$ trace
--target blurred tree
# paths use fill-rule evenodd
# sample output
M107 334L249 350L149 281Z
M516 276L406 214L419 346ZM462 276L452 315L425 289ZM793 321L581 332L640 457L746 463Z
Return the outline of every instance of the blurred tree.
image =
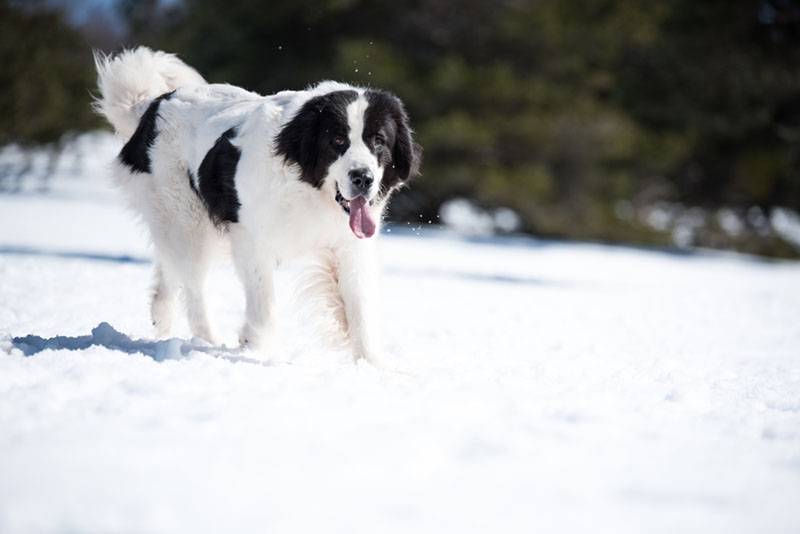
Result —
M486 208L511 207L523 218L524 230L552 236L669 244L680 233L682 242L782 255L798 253L765 225L775 207L800 207L800 0L642 2L638 0L392 0L300 0L267 5L257 0L222 3L214 0L116 0L130 46L144 44L176 52L212 81L233 83L264 93L304 86L328 78L391 89L405 100L426 153L423 178L393 201L391 216L404 221L434 220L443 201L459 196L470 197ZM3 82L14 87L1 103L0 141L55 139L66 129L92 126L84 91L93 85L89 57L77 34L43 4L2 1L2 55L7 58ZM744 230L729 232L731 217L739 219ZM97 28L84 34L96 44ZM41 110L29 109L46 100Z
M690 142L688 152L667 171L681 201L697 205L747 205L800 207L800 181L791 160L797 161L796 143L782 135L782 124L775 119L800 96L800 37L797 33L800 8L792 1L760 2L761 10L770 9L775 17L784 12L794 19L793 25L787 20L781 25L759 13L759 2L693 1L676 2L661 24L661 39L627 51L618 58L619 104L645 127L657 132L683 136Z
M50 166L54 165L59 153L64 135L97 127L99 123L90 108L90 93L94 80L90 52L79 33L66 24L60 12L46 7L45 2L19 2L0 0L0 85L3 89L0 93L0 145L15 143L25 147L36 146L49 148L51 156ZM30 162L26 161L16 168L0 170L0 174L11 175L13 180L29 171Z
M796 0L741 2L679 0L657 4L631 0L506 0L486 1L398 0L389 3L359 0L304 0L263 9L263 3L251 0L224 6L210 0L186 0L165 7L154 0L144 10L151 20L132 19L131 27L143 29L132 38L179 51L213 80L230 82L265 92L306 85L325 77L391 88L406 101L427 154L423 179L393 202L392 216L405 220L434 219L442 202L457 195L473 198L485 206L510 206L523 217L526 230L545 235L661 243L669 242L671 235L649 225L644 215L654 203L667 202L714 209L731 205L743 215L751 206L800 208L800 181L798 174L800 128L799 9ZM786 246L750 245L756 231L734 239L711 226L696 234L696 242L784 254ZM126 0L123 4L140 10L142 3Z

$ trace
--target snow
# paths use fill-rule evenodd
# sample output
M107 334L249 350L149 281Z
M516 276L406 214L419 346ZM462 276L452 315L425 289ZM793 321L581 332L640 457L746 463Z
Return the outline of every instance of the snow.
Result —
M443 202L440 211L441 222L461 235L480 236L485 236L497 233L509 233L519 231L522 225L520 217L512 209L503 207L490 211L486 211L472 201L464 198L456 198Z
M295 269L290 266L277 279L282 315L280 349L266 358L233 348L244 303L230 267L216 269L209 284L212 314L227 347L211 347L190 338L184 321L173 340L153 341L146 312L151 269L145 236L103 181L102 162L116 147L101 136L83 179L59 175L50 194L0 195L0 532L539 532L799 532L800 524L800 264L709 252L684 253L518 238L465 237L427 228L382 235L386 369L353 363L347 352L325 348L291 294Z
M800 214L788 208L777 208L772 213L770 219L771 224L776 233L786 240L800 248Z

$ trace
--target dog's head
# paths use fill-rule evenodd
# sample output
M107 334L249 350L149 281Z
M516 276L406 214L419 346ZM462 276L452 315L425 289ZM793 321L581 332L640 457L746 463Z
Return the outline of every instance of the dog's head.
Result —
M375 221L380 217L379 211L391 192L418 173L422 148L414 142L408 116L400 100L388 92L369 89L364 91L338 90L317 96L307 101L277 135L276 142L277 153L298 166L301 179L328 196L349 216L351 229L358 238L371 237L377 228Z

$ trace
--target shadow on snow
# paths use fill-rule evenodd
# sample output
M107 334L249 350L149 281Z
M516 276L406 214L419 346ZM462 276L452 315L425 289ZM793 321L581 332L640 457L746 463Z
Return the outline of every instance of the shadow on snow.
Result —
M40 249L22 246L0 246L0 255L42 257L64 259L76 259L94 261L99 261L117 263L142 264L147 264L151 263L151 259L127 255L117 255L75 251L63 251Z
M158 340L133 339L113 328L110 324L104 322L93 328L91 334L84 336L58 336L47 338L34 335L12 338L11 342L13 347L19 350L26 356L32 356L44 350L84 350L93 346L99 346L116 351L131 354L139 353L149 357L158 362L184 358L193 352L199 352L230 361L266 365L270 365L260 360L239 355L239 350L222 347L212 347L200 341L187 341L177 338Z

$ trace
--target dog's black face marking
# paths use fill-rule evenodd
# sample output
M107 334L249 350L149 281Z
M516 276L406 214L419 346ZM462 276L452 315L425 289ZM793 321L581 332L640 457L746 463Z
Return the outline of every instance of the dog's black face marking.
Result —
M297 164L301 171L301 180L318 189L322 187L330 165L346 152L349 146L349 129L347 115L347 106L357 98L358 92L350 90L343 90L329 93L309 100L283 128L276 137L276 151L285 161Z
M199 194L205 203L212 221L216 224L222 224L226 222L238 223L238 213L240 205L235 186L234 177L241 154L241 150L229 141L236 136L236 128L230 128L223 133L204 157L198 169Z
M161 101L170 99L174 93L174 91L164 94L154 99L148 107L143 115L135 132L123 147L119 155L120 161L129 167L133 172L146 173L151 173L151 161L149 151L155 141L157 135L156 128L156 120L158 113L158 109Z
M395 187L419 174L422 152L422 147L413 140L408 116L399 98L387 92L378 90L369 90L364 93L368 103L365 114L363 140L377 158L384 172L381 184L381 194L386 195Z

